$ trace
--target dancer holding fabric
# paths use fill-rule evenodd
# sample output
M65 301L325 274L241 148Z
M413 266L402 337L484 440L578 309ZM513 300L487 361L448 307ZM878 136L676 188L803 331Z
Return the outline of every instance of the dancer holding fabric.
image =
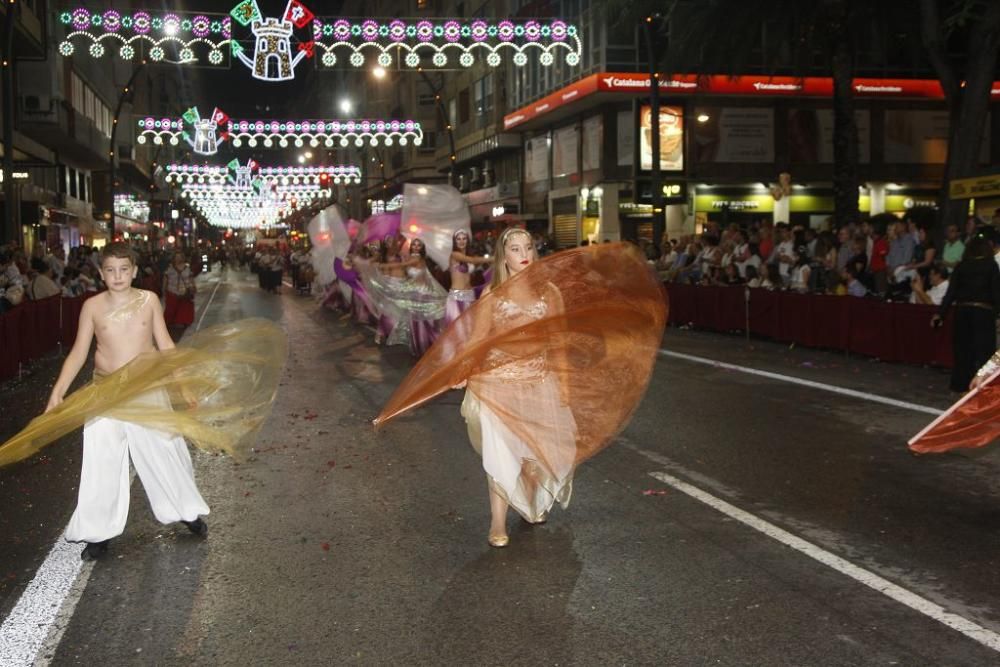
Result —
M410 254L405 261L376 264L360 268L365 285L379 313L380 323L391 322L391 330L386 333L385 343L390 344L408 344L414 356L421 356L432 344L444 315L447 293L431 275L428 269L423 242L415 238L410 245Z
M500 235L491 287L458 321L463 324L446 330L395 392L375 422L377 427L451 388L468 388L462 408L473 446L481 453L488 480L491 514L488 543L500 548L510 543L505 522L509 505L530 523L543 522L554 503L569 504L575 467L601 450L625 424L645 392L666 322L665 294L637 249L618 243L568 251L537 261L530 234L514 227Z
M104 249L101 271L108 290L86 301L81 312L77 338L56 381L45 412L0 447L0 467L23 460L82 425L84 445L78 504L66 532L66 540L87 542L81 557L92 560L106 553L108 541L124 531L130 496L129 459L134 465L156 517L162 523L183 522L193 533L204 536L208 529L200 516L210 512L195 483L185 437L201 448L238 455L251 447L273 404L288 345L282 329L270 321L253 319L219 325L193 335L175 348L169 336L157 298L148 291L130 288L137 267L127 245L113 242ZM93 337L97 338L94 381L66 397L67 390L86 361Z
M208 515L209 510L195 483L191 459L184 439L115 419L100 417L88 422L84 430L82 467L78 504L66 532L66 540L88 543L82 554L84 559L95 559L106 551L109 540L123 533L128 510L130 491L129 461L130 457L145 488L155 516L162 523L183 522L193 533L204 536L208 528L199 515ZM78 335L51 393L46 411L57 407L87 359L92 339L96 336L95 375L100 376L115 372L137 356L156 348L162 351L175 348L157 301L151 292L131 288L137 269L131 250L123 243L111 243L104 249L101 270L108 291L84 302L80 317ZM168 399L161 393L140 397L135 404L162 407Z
M447 301L444 326L448 326L459 318L476 299L475 291L472 287L472 271L475 267L488 264L492 261L490 258L471 255L469 246L470 238L469 231L460 228L453 236L453 244L449 264L449 270L451 283Z

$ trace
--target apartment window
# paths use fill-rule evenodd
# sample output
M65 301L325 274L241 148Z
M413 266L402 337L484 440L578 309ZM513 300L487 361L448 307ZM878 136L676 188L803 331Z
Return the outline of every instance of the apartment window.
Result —
M449 100L448 111L448 122L453 126L457 125L457 100L453 98Z
M71 73L71 102L74 109L82 113L84 108L84 85L82 81L76 73Z
M467 88L459 92L458 109L458 113L459 123L462 124L467 123L470 119L470 98L469 89Z
M488 123L493 111L493 75L489 74L475 82L473 89L474 111L475 111L477 127L483 127Z
M78 197L78 186L77 177L78 175L76 169L68 168L69 192L70 196L74 197L74 198Z
M83 113L90 119L96 122L95 101L95 96L93 92L89 87L84 87L84 106Z

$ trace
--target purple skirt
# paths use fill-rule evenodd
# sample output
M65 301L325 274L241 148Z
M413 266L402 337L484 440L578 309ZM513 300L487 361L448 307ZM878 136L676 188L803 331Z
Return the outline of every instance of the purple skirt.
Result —
M412 354L417 357L421 357L433 344L436 339L438 331L438 322L426 320L412 320L411 329L410 349Z

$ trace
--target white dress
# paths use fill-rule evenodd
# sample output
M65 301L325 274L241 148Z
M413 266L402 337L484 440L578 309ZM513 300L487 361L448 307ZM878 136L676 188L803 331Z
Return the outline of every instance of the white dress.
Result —
M515 355L500 349L493 349L486 360L492 369L471 378L462 407L462 414L466 418L471 442L482 456L484 468L493 487L529 522L543 521L554 503L558 501L565 509L570 500L577 448L576 444L577 430L575 420L561 393L558 379L549 369L545 353ZM505 299L496 301L495 319L504 324L516 324L544 318L548 312L549 304L543 299L527 308ZM544 446L544 451L532 447L517 432L527 428Z

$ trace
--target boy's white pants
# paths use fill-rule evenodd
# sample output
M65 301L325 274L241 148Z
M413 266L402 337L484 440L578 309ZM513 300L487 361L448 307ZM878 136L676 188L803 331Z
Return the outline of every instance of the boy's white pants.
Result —
M132 423L99 416L84 426L83 459L77 507L66 531L66 539L70 541L100 542L120 535L124 530L129 506L130 492L129 458L133 464L145 490L155 517L161 524L193 520L210 512L194 481L193 467L186 443L182 437L173 436Z

